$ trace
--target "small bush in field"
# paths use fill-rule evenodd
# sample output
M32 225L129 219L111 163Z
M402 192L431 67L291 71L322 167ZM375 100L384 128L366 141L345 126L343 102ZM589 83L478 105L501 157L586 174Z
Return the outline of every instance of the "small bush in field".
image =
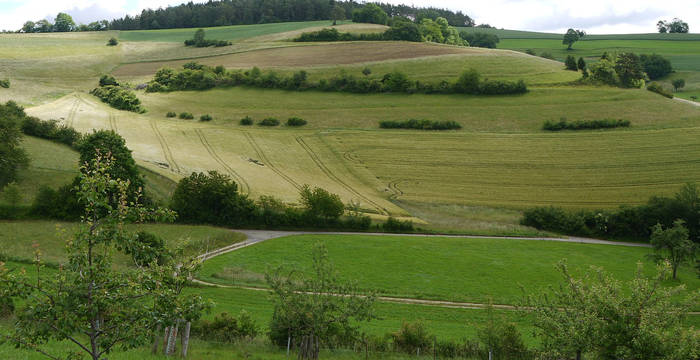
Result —
M250 116L246 116L240 120L240 125L247 126L253 125L254 121L253 120Z
M262 126L278 126L280 123L278 119L269 117L271 118L266 118L259 122L259 125Z
M307 124L307 121L298 117L292 117L287 120L287 126L291 126L296 127L303 126Z
M207 114L200 116L200 121L210 121L214 118L211 115Z
M178 115L174 112L168 112L166 115L166 117L171 118L173 118L177 116Z
M194 117L191 113L185 112L183 112L179 114L179 118L182 119L193 119Z

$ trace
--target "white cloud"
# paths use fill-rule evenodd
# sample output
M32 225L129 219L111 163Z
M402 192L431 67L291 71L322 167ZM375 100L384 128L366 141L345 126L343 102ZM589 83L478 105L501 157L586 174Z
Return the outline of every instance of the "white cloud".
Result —
M654 32L656 21L663 19L670 20L674 17L679 17L688 22L692 31L700 32L700 0L674 0L670 1L648 0L591 0L585 1L575 0L499 0L479 1L457 0L383 0L393 3L405 3L420 6L430 6L461 10L473 18L479 23L487 23L500 28L540 31L554 31L561 32L569 27L580 28L592 33L625 33ZM74 16L77 22L85 23L106 18L120 17L126 14L137 14L144 8L155 8L182 3L187 0L111 0L107 1L91 0L0 0L0 29L19 29L26 20L52 19L60 11L68 12Z

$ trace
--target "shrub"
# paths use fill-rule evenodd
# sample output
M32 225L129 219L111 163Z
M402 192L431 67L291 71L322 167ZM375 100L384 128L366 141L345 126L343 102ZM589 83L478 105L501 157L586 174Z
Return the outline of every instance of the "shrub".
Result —
M419 349L423 350L424 353L431 347L433 336L429 334L422 322L412 322L414 323L404 322L398 332L391 334L395 347L399 351L411 354L416 354Z
M253 125L254 121L253 120L250 116L247 116L243 118L239 121L240 125L247 126Z
M315 219L323 219L326 221L338 219L344 213L344 205L337 194L332 194L324 189L318 187L311 189L308 185L304 185L300 191L300 201L304 208L307 215Z
M232 317L226 312L216 315L214 319L210 321L206 320L202 320L193 324L192 331L193 335L205 340L230 343L246 338L251 339L256 337L259 333L259 328L249 314L243 309L237 318Z
M5 80L0 80L0 87L5 88L10 88L10 86L11 84L9 79L3 79Z
M388 232L414 232L414 227L412 221L408 220L404 220L404 221L396 219L390 216L382 226L383 229Z
M102 75L100 79L99 80L99 86L101 86L101 87L110 85L114 86L118 86L120 85L117 81L115 77L110 75Z
M684 79L675 79L672 81L672 85L674 89L674 91L677 91L682 88L685 87L686 83Z
M522 94L527 92L527 86L523 80L519 80L516 82L510 81L492 80L482 82L479 89L479 93L485 95L499 95L518 94Z
M540 57L551 60L554 60L554 56L549 52L544 52L540 54ZM533 54L534 56L534 53Z
M307 121L301 118L297 117L292 117L287 120L287 126L297 127L306 125L307 123Z
M178 115L174 112L167 112L166 115L166 117L171 118L173 118L177 116Z
M651 80L655 80L666 76L673 71L671 63L668 59L656 54L649 55L641 54L640 59L645 72Z
M191 113L187 112L182 112L179 114L179 118L182 119L193 119L194 117Z
M198 29L195 33L192 39L185 40L184 42L185 46L206 47L212 46L219 47L231 45L233 44L229 41L221 40L213 40L205 39L205 29Z
M674 96L673 94L664 89L662 85L658 83L654 82L647 84L647 90L651 91L666 97L669 98L673 98Z
M118 45L118 40L114 37L112 37L108 40L107 45L110 46L114 46Z
M307 32L303 33L298 37L293 40L299 42L329 41L338 41L340 38L340 33L337 29L333 28L328 28L313 32Z
M480 76L478 72L474 69L470 69L463 72L462 73L455 84L454 89L456 93L471 94L478 94L480 90Z
M559 122L546 121L543 126L544 130L552 131L567 130L583 130L598 129L622 127L630 127L630 120L616 119L588 120L582 121L569 122L563 117Z
M165 241L154 234L143 231L139 231L136 235L135 239L123 249L126 254L131 256L135 264L146 267L153 263L160 265L164 265L172 256L166 248Z
M263 126L277 126L280 124L279 120L275 118L269 117L270 118L266 118L259 122L258 125Z
M565 60L565 66L566 70L577 71L578 69L578 64L574 56L570 55L568 55Z
M214 118L211 115L207 114L203 115L200 116L200 121L210 121Z
M535 51L531 49L527 49L526 48L525 53L529 55L535 56L537 55Z
M28 135L42 138L54 141L73 147L81 140L82 136L78 131L65 125L60 125L59 127L57 120L52 120L44 121L34 117L27 117L22 120L21 127L22 132Z
M470 46L474 47L491 48L496 48L500 40L498 35L481 32L475 32L461 31L459 34L461 38L468 42Z
M147 111L141 106L141 102L133 91L119 86L109 85L96 88L91 91L91 94L99 98L104 102L117 109L130 111L138 113L144 113Z
M435 121L423 119L420 120L416 119L412 119L405 121L380 121L380 128L395 129L397 128L402 129L436 130L446 130L461 129L461 125L459 123L452 121Z
M4 297L0 297L0 319L7 318L8 318L13 315L13 314L15 310L15 306L12 297L8 296L2 296ZM4 261L1 258L0 261Z
M613 62L606 58L601 58L601 60L588 66L592 79L609 85L616 85L619 80Z

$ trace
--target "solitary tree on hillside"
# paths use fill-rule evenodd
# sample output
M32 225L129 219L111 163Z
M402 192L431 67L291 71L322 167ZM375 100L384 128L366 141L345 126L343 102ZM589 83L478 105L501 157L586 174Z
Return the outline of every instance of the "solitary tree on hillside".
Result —
M346 14L345 9L341 6L337 4L336 4L331 11L331 18L333 22L334 27L339 19L341 21L346 19Z
M661 224L654 225L650 241L655 251L654 257L660 261L668 261L672 268L672 278L676 280L678 266L687 261L695 259L696 246L689 238L689 233L682 220L676 220L672 228L664 229Z
M685 80L683 79L676 79L672 81L672 85L674 89L674 91L677 91L685 86Z
M572 48L573 44L585 36L585 32L581 30L575 30L571 28L569 28L563 38L563 44L568 45L567 50L572 50Z

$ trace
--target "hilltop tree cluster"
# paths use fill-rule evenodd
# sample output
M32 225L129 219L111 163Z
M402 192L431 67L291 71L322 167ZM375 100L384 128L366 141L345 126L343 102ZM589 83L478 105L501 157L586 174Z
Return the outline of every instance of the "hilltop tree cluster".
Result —
M19 31L26 33L37 33L60 32L83 31L103 31L109 29L109 22L106 20L97 21L86 24L77 25L69 14L65 13L60 13L55 17L54 24L45 19L34 22L35 21L27 21Z
M657 21L657 28L659 33L689 33L689 24L677 18L675 18L670 22L663 20Z

